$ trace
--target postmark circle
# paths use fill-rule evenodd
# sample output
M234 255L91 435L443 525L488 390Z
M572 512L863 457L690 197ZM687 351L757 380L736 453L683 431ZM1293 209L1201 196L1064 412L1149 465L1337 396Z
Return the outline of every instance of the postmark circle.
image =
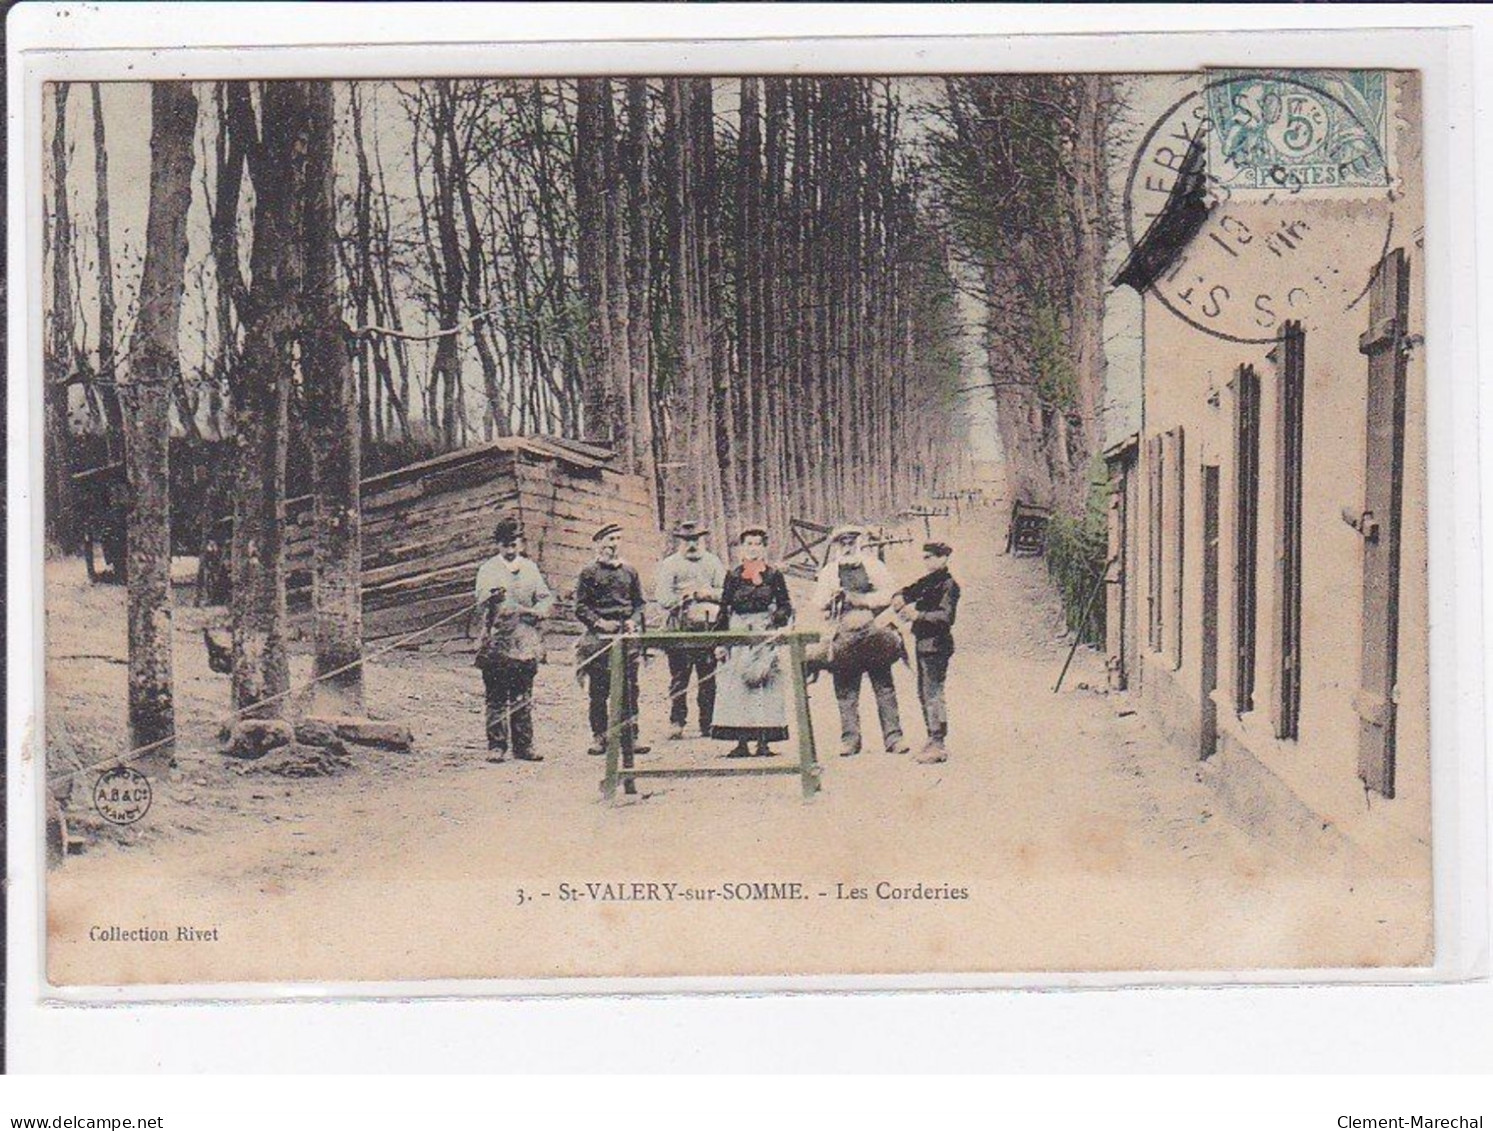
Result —
M93 793L94 808L105 820L117 825L128 825L139 821L150 809L153 795L149 779L131 767L120 766L106 770L96 781Z
M1171 313L1202 333L1241 344L1271 344L1288 320L1310 329L1354 309L1367 293L1374 266L1389 251L1394 234L1393 189L1387 151L1388 109L1382 86L1377 116L1330 87L1337 79L1270 72L1247 72L1211 79L1176 99L1158 116L1137 145L1121 197L1126 240L1132 255L1166 223L1166 211L1177 212L1178 196L1192 195L1193 231L1164 253L1172 258L1141 287Z

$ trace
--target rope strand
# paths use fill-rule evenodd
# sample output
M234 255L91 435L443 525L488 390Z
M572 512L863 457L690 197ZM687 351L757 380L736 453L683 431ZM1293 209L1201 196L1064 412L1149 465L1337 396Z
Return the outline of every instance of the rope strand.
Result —
M265 706L303 693L321 682L346 673L464 616L468 616L482 602L476 602L466 607L365 654L357 660L316 676L306 682L242 707L230 713L228 721L236 721L249 713ZM166 737L127 751L122 754L48 778L49 785L59 784L101 768L125 765L152 751L174 743L184 736L174 732Z
M485 600L474 603L368 653L357 660L314 677L308 681L240 708L228 715L231 722L261 707L305 692L321 682L335 677L397 649L422 636L467 615L484 604ZM122 754L48 778L49 788L100 769L126 765L150 752L175 742L182 736L175 732L166 737L130 750ZM616 634L598 637L607 644L586 660L574 666L574 674L578 676L599 659L609 656L612 649L627 640L634 638L633 634ZM606 739L641 719L640 709L611 725L599 738ZM501 721L505 723L515 714L532 706L537 700L532 693L527 699L512 706L502 714ZM758 635L779 640L791 632L790 627ZM718 664L707 676L696 678L697 685L714 680L721 669ZM736 645L742 647L761 647L770 640L759 640L750 645Z

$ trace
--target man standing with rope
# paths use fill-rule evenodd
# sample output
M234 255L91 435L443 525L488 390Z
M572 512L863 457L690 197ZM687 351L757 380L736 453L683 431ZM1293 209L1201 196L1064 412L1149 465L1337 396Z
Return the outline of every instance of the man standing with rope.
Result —
M523 529L517 518L501 519L493 534L499 553L479 567L476 580L476 598L483 620L483 631L475 662L484 675L488 762L501 763L507 758L511 733L513 757L522 761L543 761L534 748L531 704L533 684L544 646L538 624L553 611L554 597L535 563L522 554Z
M577 647L577 674L587 680L589 692L589 720L593 739L587 753L599 756L605 752L608 733L608 710L610 687L608 648L622 644L604 638L638 631L642 626L645 603L638 571L620 559L621 526L609 522L592 535L598 558L582 570L575 591L575 615L587 631ZM636 753L645 753L649 748L637 745L638 681L638 655L634 649L626 653L624 706L625 726L622 742Z
M842 758L860 754L862 741L859 713L859 698L864 676L871 684L886 752L905 755L910 749L904 738L891 665L906 654L899 632L877 619L891 604L897 587L885 565L865 548L865 529L855 525L842 525L831 532L828 558L818 577L813 603L829 617L834 633L831 643L831 673L842 724Z
M672 532L681 545L677 551L660 562L655 578L656 600L668 615L668 630L681 632L704 631L713 627L719 612L726 571L723 562L702 544L709 531L693 520L686 520ZM688 692L691 675L695 674L700 734L710 735L716 692L714 650L675 644L665 648L670 674L670 739L683 739L688 715Z

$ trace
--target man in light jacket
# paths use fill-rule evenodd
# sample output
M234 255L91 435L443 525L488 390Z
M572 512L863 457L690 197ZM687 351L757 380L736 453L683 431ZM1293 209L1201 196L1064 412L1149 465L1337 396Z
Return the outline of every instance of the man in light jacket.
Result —
M710 630L717 617L726 570L721 560L703 545L709 531L693 520L686 520L673 531L680 548L660 562L655 577L655 599L667 614L669 631L681 632ZM683 739L688 716L688 690L692 673L695 677L700 733L706 737L710 734L716 691L714 649L673 643L664 649L670 671L670 738Z
M526 761L542 761L542 756L534 748L531 704L534 680L543 651L543 641L538 625L554 610L554 596L534 561L522 554L523 529L517 518L501 519L493 533L499 554L485 561L476 574L475 594L483 626L476 662L483 674L486 703L486 732L489 762L502 763L509 752L511 735L513 757Z

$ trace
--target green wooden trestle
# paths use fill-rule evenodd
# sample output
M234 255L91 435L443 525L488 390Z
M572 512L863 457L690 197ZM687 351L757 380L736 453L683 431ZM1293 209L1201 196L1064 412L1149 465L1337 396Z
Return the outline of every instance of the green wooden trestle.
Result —
M608 704L608 726L602 794L608 800L614 799L620 782L625 793L634 795L638 778L664 778L799 775L804 800L812 798L819 790L821 770L818 765L807 691L805 668L805 646L821 639L817 632L684 632L658 631L610 637L608 661L610 677ZM627 651L654 645L686 644L700 648L762 643L771 641L787 647L789 655L789 678L793 692L797 723L798 765L750 765L638 769L634 767L635 721L625 720L626 700L624 681L627 669Z

